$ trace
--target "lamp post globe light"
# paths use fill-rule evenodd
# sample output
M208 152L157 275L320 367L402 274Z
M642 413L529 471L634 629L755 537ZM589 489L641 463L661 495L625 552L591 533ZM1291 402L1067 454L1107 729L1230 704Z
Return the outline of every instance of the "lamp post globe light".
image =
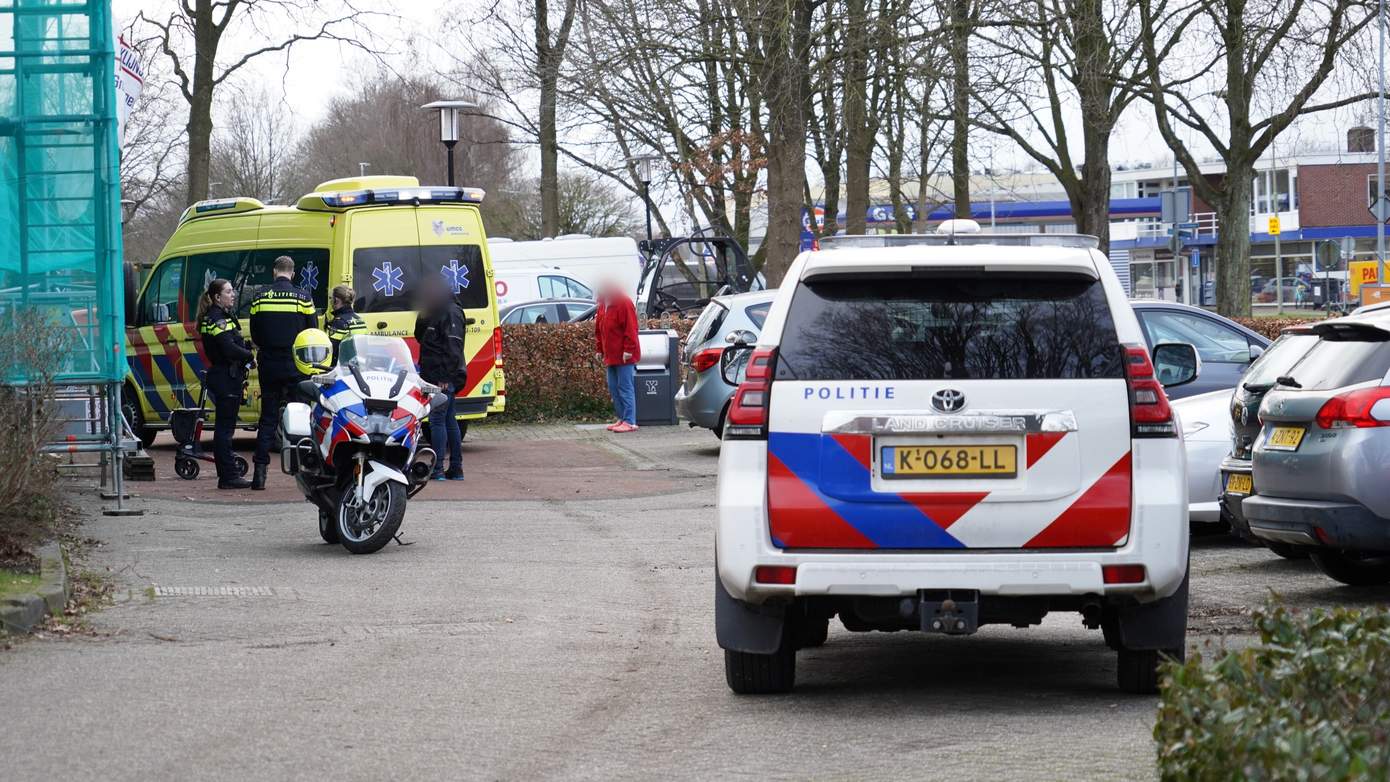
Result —
M465 110L477 108L477 104L464 100L438 100L420 107L426 110L437 110L439 114L440 128L440 139L446 148L447 185L451 187L455 185L454 166L454 147L459 139L459 114Z
M652 211L649 190L650 183L652 179L652 166L654 162L663 159L658 155L642 155L627 158L627 162L632 166L638 180L642 186L642 194L644 202L646 215L646 229L647 241L651 241L653 237L652 222Z

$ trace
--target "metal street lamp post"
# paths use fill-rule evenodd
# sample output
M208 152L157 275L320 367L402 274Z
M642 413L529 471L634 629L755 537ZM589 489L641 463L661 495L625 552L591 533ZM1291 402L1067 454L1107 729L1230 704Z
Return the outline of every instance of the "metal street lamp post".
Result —
M630 156L627 160L634 167L638 180L642 186L642 193L645 206L646 218L646 232L648 243L653 239L652 218L652 211L649 188L652 177L652 163L662 158L657 155Z
M440 123L440 139L446 148L447 185L451 187L455 185L454 164L454 148L459 139L459 118L461 111L476 108L478 104L463 100L439 100L420 107L427 110L438 110Z

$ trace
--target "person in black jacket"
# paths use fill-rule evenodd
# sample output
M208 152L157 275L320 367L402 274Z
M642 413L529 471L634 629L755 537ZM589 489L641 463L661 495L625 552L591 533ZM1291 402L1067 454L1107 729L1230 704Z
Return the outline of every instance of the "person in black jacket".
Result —
M447 401L430 411L431 443L436 455L433 479L463 480L461 433L456 417L455 394L466 385L466 366L464 356L466 325L465 315L446 284L438 278L428 278L422 293L414 335L419 345L420 376L426 381L440 387ZM449 464L447 473L444 466L446 445Z
M317 327L317 317L310 294L292 283L295 272L295 262L288 256L279 256L272 267L274 282L253 299L250 308L251 338L257 349L261 405L251 489L264 490L272 445L276 436L281 411L295 384L301 379L293 360L292 345L301 331Z
M331 300L331 317L327 322L325 330L332 344L332 364L337 365L340 345L342 341L358 334L365 334L367 329L366 323L352 310L355 297L353 289L345 285L339 285L333 289Z
M237 422L248 367L254 355L242 336L239 323L235 316L236 291L229 280L218 278L210 281L206 290L199 298L197 314L198 329L209 364L205 377L206 390L213 402L215 417L213 446L219 489L248 489L252 483L237 474L232 438Z

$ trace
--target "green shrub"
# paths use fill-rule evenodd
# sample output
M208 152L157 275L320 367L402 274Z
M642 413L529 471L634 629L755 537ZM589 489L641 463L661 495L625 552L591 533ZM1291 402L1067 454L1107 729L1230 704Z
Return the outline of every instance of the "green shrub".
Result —
M1200 655L1192 655L1184 665L1169 664L1154 730L1160 775L1166 780L1382 780L1390 776L1390 612L1380 608L1363 611L1341 608L1299 614L1273 605L1254 615L1260 641L1256 646L1224 655L1212 665L1203 665Z
M0 384L0 561L50 538L60 532L67 515L55 459L40 452L41 447L55 439L62 423L55 403L53 379L67 350L67 339L61 328L39 314L8 312L0 323L0 378L24 378L21 382Z
M504 420L522 422L553 420L590 421L612 419L612 408L607 389L603 365L595 359L596 345L593 322L569 324L542 324L508 325L503 327L503 354L505 362L507 409ZM685 336L691 324L689 320L659 321L648 321L644 328L670 328Z

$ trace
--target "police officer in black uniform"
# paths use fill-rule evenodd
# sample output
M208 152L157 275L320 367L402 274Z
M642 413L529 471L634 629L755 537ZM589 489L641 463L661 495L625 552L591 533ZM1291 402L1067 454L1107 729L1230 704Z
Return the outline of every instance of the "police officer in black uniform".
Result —
M281 412L294 384L301 379L294 362L291 348L300 331L317 327L316 313L309 293L293 285L295 262L288 256L280 256L275 260L272 270L274 278L272 285L254 298L250 307L250 325L252 340L258 351L259 381L261 393L261 405L251 489L264 490L272 445L275 438Z
M332 364L337 365L340 345L342 341L358 334L365 334L367 329L366 323L353 310L355 294L352 288L345 285L339 285L333 289L331 299L331 316L326 325L325 331L332 344Z
M238 419L248 367L253 358L252 352L241 334L240 325L235 316L236 291L229 280L218 278L210 281L198 302L197 323L209 364L205 378L206 388L213 401L215 416L214 441L213 446L219 489L236 490L250 488L251 482L238 475L232 444L232 438Z

